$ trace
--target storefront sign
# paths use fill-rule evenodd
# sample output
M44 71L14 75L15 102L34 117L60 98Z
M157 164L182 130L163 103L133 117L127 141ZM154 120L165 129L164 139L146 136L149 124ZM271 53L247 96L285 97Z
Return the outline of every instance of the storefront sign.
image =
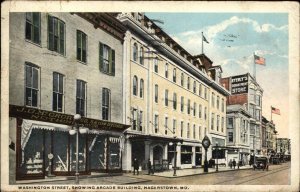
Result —
M231 80L231 94L236 94L247 93L248 91L248 76L246 73L245 75L241 75L232 77Z
M10 105L10 110L9 112L11 117L16 117L26 119L41 121L60 124L70 125L74 125L74 120L73 115L66 114L49 111L33 108L26 107L22 106ZM82 126L92 129L107 130L117 129L121 131L129 127L129 126L117 123L106 121L104 121L93 119L82 117L79 121L78 123Z

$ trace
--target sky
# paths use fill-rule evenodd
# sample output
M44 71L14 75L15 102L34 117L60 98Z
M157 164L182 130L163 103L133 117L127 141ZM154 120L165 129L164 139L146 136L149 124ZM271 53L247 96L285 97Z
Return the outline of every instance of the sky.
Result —
M249 72L253 77L254 73L253 69L254 63L253 53L266 59L266 66L256 65L256 79L264 91L262 101L262 115L271 121L271 106L279 109L281 115L272 114L272 119L276 126L278 133L278 137L289 137L288 123L288 95L289 91L288 72L288 13L156 13L151 13L144 13L151 19L159 19L164 23L155 22L157 24L185 49L193 55L201 54L202 45L201 31L209 43L203 43L204 54L208 56L214 63L214 65L221 65L223 72L223 77L231 76L248 73Z

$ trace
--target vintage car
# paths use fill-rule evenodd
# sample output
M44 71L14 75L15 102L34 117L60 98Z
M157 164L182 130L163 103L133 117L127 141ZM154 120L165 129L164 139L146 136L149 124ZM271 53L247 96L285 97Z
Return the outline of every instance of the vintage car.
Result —
M254 162L253 167L254 171L256 169L262 169L264 172L264 170L268 171L268 165L269 167L268 158L266 157L255 157L255 164Z

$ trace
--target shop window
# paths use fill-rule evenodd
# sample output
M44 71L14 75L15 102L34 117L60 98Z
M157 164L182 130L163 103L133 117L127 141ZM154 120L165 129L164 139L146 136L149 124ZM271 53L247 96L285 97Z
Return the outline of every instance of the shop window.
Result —
M138 88L138 80L137 76L134 76L133 79L133 95L137 96Z
M85 116L86 99L86 82L85 82L81 80L77 80L77 85L76 90L77 88L76 95L76 114L80 114L81 116Z
M110 120L110 104L111 100L110 102L111 97L110 90L106 88L103 88L102 91L102 119L105 120Z
M48 15L48 46L49 50L54 51L63 55L65 55L65 23L59 19L55 17Z
M212 158L215 159L224 159L225 158L225 154L226 154L224 149L220 149L216 150L217 149L213 150L212 151Z
M81 31L77 30L77 60L78 60L85 63L87 62L87 35Z
M23 174L42 174L43 172L43 158L44 160L43 153L43 137L41 137L43 134L43 130L39 129L33 129L30 127L23 127L22 129L21 144L21 148L22 152L21 155L21 159L19 167L19 171Z
M64 79L63 75L55 72L53 74L53 107L53 111L62 112L63 107L64 89Z
M90 169L93 170L101 170L106 169L106 163L105 165L106 160L105 158L106 154L105 153L106 141L106 137L98 135L89 135L90 139L89 140L88 148L89 152L89 161Z
M99 48L100 47L99 53L100 57L99 61L100 63L100 71L103 73L114 76L115 74L115 50L114 50L108 46L100 42Z
M26 30L25 35L26 39L31 41L37 44L40 44L40 39L41 35L40 30L41 32L41 18L40 13L36 12L29 12L31 13L26 13Z
M137 61L138 55L138 47L136 43L134 43L133 48L133 60L136 61Z
M192 162L192 156L193 152L192 151L192 147L190 146L181 146L181 164L191 164Z
M144 96L144 80L142 79L140 79L140 98L143 98Z
M108 167L109 170L120 169L121 169L121 157L120 142L118 138L114 137L110 137L109 140L110 141L109 144Z
M54 157L53 160L53 171L57 172L68 172L69 167L68 150L68 143L69 141L68 136L69 136L68 132L60 132L54 131L53 134L53 141L55 141L55 143L52 148Z
M25 96L26 104L27 106L38 107L39 93L39 68L36 66L32 64L26 62L25 68L26 72L26 92Z

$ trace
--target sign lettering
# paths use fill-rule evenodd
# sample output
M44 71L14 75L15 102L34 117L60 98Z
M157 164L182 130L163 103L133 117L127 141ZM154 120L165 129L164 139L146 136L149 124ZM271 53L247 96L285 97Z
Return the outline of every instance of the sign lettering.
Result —
M231 80L231 93L232 95L237 94L247 93L248 91L248 76L246 73L245 75L241 75L232 77Z

